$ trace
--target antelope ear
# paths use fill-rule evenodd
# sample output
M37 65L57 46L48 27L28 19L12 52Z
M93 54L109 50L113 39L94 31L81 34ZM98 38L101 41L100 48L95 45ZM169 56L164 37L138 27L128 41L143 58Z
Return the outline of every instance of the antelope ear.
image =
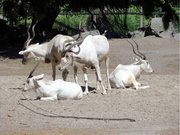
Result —
M23 55L27 53L29 51L25 50L24 51L20 51L19 54L19 55Z
M142 62L144 60L142 58L138 58L140 59L138 60Z
M139 63L140 59L136 57L137 58L134 58L137 63L138 61Z
M44 78L44 74L40 74L42 75L34 76L35 81L36 80L42 80Z
M137 61L138 60L136 56L133 56L133 60Z

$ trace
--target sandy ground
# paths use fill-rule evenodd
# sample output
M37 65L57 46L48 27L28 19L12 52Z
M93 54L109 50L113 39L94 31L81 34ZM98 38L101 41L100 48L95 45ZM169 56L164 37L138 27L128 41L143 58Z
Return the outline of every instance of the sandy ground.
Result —
M152 74L143 73L139 81L145 84L151 85L149 89L142 90L126 89L113 89L106 95L101 95L101 91L94 90L95 84L95 78L94 71L89 71L90 90L91 90L90 94L85 96L80 100L43 101L35 100L35 95L33 91L22 93L23 84L25 81L29 72L35 64L34 60L25 66L21 64L20 59L15 59L1 58L0 63L0 135L80 135L161 135L179 135L179 44L176 40L148 37L150 38L141 38L136 40L139 44L141 52L145 54L154 70ZM109 39L111 51L110 70L111 72L119 63L126 64L133 62L133 55L131 47L124 39ZM51 68L50 64L45 64L41 63L38 68L35 74L45 73L45 79L51 79ZM79 70L79 81L81 86L84 86L82 71ZM70 67L70 74L67 81L74 81L72 69ZM105 80L104 64L101 65L103 79ZM60 78L60 73L59 71L58 78ZM25 100L27 98L30 100Z

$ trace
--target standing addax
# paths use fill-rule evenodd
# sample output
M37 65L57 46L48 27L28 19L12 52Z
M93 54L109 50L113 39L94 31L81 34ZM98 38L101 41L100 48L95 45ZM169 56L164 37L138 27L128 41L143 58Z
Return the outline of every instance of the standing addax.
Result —
M66 49L66 45L70 43L75 42L75 41L72 37L64 35L59 34L54 37L54 38L47 42L39 44L39 43L34 44L30 44L30 43L35 36L34 28L35 28L36 23L35 23L32 28L33 34L32 38L30 38L29 30L28 33L28 38L24 45L24 50L20 51L19 54L22 55L23 55L22 63L25 64L27 63L30 58L32 58L40 60L44 60L46 64L47 63L51 63L52 65L52 74L53 80L55 80L56 74L56 65L57 65L61 62L61 58L63 54L63 52L65 52L68 47Z
M88 92L88 84L87 69L90 67L94 67L95 69L96 76L97 80L96 89L98 89L99 83L102 89L102 94L106 94L106 90L102 81L101 75L100 68L99 64L103 61L105 61L106 70L106 74L108 85L108 90L112 89L111 88L109 80L109 44L107 38L103 35L96 35L94 36L90 35L86 37L82 42L70 43L66 46L71 46L67 52L66 53L63 59L64 59L62 64L61 62L60 69L62 70L66 68L70 65L74 66L75 74L74 74L76 82L77 82L77 67L79 67L79 65L82 69L84 74L85 88L84 94L87 94Z

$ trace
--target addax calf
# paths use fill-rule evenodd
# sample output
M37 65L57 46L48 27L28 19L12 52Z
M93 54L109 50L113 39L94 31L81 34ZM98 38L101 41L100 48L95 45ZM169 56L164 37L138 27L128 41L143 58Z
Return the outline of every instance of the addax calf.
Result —
M48 80L48 81L43 80L44 76L44 74L39 75L35 76L32 76L33 71L34 73L34 68L33 70L30 74L25 83L24 91L30 90L32 89L36 92L38 99L43 100L54 100L71 99L80 99L84 96L83 95L82 89L78 84L64 81L60 79L53 81ZM37 67L36 65L35 69Z

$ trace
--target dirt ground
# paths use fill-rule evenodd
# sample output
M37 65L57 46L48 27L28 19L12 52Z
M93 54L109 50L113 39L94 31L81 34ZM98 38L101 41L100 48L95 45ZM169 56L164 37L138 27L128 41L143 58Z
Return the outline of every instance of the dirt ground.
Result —
M135 39L139 44L140 49L146 56L154 70L152 74L143 73L139 81L145 84L151 85L149 89L142 90L126 89L113 89L106 95L101 95L101 91L94 90L95 84L95 76L94 71L89 71L89 87L91 91L89 95L84 95L83 99L79 100L44 101L34 100L36 98L33 91L26 92L22 92L23 85L31 69L32 69L36 62L32 61L27 65L25 66L20 63L21 59L16 59L0 58L0 135L96 135L175 135L179 135L179 42L171 39L148 37ZM110 57L110 72L120 63L125 64L129 64L133 62L133 58L134 56L131 47L126 40L120 39L109 39L111 52ZM45 79L51 79L51 65L41 63L35 73L36 74L45 73ZM80 84L84 89L83 75L80 69L78 75ZM70 74L67 81L74 81L72 69L70 67ZM101 64L102 75L105 82L104 64ZM58 78L61 78L61 73L58 71ZM26 100L27 97L30 100Z

